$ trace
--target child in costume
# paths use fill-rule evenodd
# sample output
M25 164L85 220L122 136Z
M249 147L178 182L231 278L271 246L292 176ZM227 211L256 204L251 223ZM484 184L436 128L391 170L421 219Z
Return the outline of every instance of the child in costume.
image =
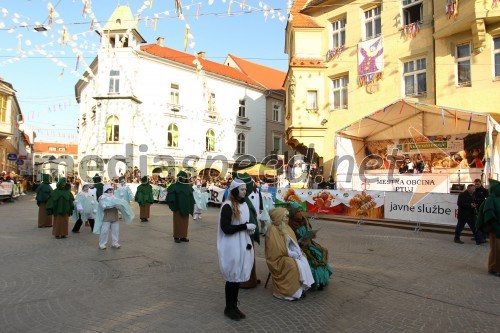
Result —
M97 201L95 197L92 192L90 192L88 184L84 184L81 191L77 194L75 202L76 209L75 209L73 214L73 218L76 222L72 230L73 233L79 233L80 228L83 222L84 221L89 223L92 231L94 227L95 221L95 215L97 211Z
M140 216L141 222L148 222L150 215L150 207L154 202L152 187L149 183L149 180L147 176L143 176L141 179L141 185L138 186L135 196L135 201L139 204L140 208Z
M107 183L103 188L103 194L99 200L94 230L94 234L99 234L99 247L102 251L106 249L110 230L111 230L112 243L112 247L118 249L122 246L119 243L119 224L118 211L122 214L126 224L131 224L133 219L136 217L130 206L125 200L115 197L113 193L113 186Z

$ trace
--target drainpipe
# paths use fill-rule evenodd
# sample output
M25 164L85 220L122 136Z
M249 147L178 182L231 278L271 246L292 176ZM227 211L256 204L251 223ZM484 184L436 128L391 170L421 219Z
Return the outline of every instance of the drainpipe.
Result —
M433 77L434 89L434 105L437 105L437 91L436 78L437 74L436 63L436 48L435 29L434 8L434 0L431 0L432 7L432 21L431 19L432 27L433 48L433 61L434 73Z

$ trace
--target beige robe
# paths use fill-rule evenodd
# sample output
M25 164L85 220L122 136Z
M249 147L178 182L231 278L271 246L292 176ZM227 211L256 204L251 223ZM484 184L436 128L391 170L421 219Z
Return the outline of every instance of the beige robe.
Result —
M266 233L265 252L266 262L273 279L273 292L281 296L290 297L301 287L299 271L296 260L288 256L288 252L287 241L284 235L281 234L278 228L273 221L273 223L268 229ZM286 229L290 237L296 241L297 241L293 230L286 224Z

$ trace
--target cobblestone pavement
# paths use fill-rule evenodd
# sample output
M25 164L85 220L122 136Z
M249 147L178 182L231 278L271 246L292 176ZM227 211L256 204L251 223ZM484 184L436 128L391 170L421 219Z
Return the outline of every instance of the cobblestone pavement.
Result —
M54 239L49 228L37 229L37 208L31 194L12 202L0 206L0 332L302 332L500 332L500 278L486 274L488 245L476 246L467 236L465 245L454 244L452 235L435 234L326 221L315 221L315 227L321 227L317 241L329 249L334 271L330 284L322 291L309 292L306 299L296 302L286 302L273 298L271 282L264 288L268 272L265 261L263 243L256 250L257 276L263 282L257 288L240 292L240 307L248 317L238 323L224 317L224 281L219 271L216 250L216 228L218 209L210 208L201 221L190 221L189 237L192 242L177 244L172 239L172 215L165 203L152 205L152 217L149 223L140 223L138 217L131 226L120 222L120 249L99 250L97 236L90 233L90 229L83 227L80 234L70 234L67 239Z

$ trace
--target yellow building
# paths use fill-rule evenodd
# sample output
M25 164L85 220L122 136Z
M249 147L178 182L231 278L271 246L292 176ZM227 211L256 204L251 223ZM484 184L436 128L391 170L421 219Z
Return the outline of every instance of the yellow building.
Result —
M335 133L350 124L400 99L428 105L437 105L464 110L500 115L500 7L494 0L465 2L438 0L367 1L345 2L334 0L295 0L291 12L291 16L286 29L285 51L289 57L289 68L285 84L287 95L286 133L287 143L294 149L303 154L310 145L314 145L316 162L324 166L323 174L327 176L331 173L335 154L334 141Z

